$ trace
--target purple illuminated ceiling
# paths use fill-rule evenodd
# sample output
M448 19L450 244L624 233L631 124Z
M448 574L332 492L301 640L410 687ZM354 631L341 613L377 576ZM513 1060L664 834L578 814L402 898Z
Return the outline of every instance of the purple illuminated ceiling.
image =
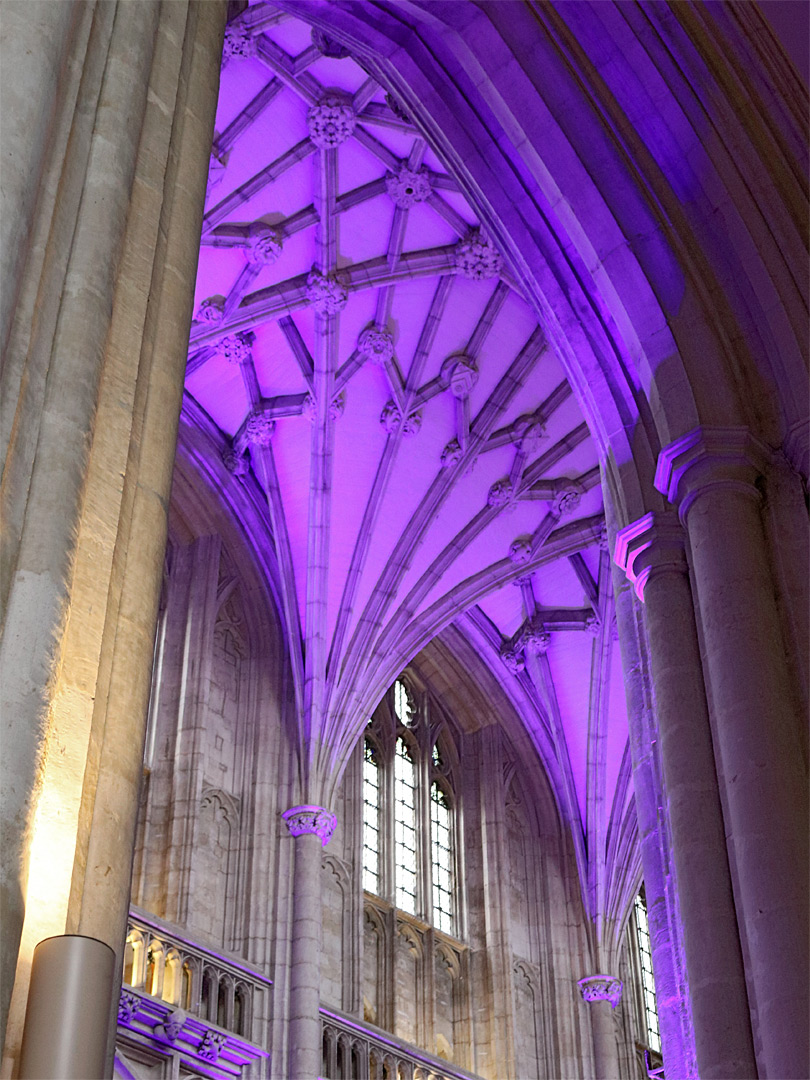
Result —
M276 547L301 725L313 772L345 753L385 688L422 647L451 623L471 640L515 704L547 767L563 816L570 821L594 910L604 910L605 858L611 821L614 837L630 801L626 716L614 619L596 451L556 356L453 179L393 99L338 47L268 2L249 6L228 28L197 284L186 390L224 436L219 446L234 484L260 485Z

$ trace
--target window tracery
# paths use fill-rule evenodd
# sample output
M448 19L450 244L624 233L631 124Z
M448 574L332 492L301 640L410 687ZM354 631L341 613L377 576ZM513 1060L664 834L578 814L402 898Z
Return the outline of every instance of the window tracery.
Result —
M428 922L445 934L459 936L458 905L454 836L456 807L451 762L455 759L445 724L431 724L428 700L418 701L404 680L398 679L368 727L363 746L362 782L363 804L363 889L393 903L399 910Z

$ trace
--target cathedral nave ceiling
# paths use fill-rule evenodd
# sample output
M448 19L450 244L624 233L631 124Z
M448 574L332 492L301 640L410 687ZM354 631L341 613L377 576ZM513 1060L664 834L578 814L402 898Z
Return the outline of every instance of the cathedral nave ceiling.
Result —
M626 711L605 540L597 453L562 367L465 197L397 103L343 49L269 3L249 7L228 26L198 275L186 384L186 414L202 417L224 466L223 499L235 484L263 491L279 569L278 591L289 640L301 734L314 783L340 765L386 687L426 644L452 625L506 689L545 764L564 819L570 823L592 916L622 907L612 866L632 816Z

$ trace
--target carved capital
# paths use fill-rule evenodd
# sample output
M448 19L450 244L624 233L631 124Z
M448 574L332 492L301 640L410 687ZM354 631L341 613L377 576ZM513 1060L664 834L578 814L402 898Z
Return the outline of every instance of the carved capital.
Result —
M333 149L349 138L353 133L356 122L356 113L348 100L336 94L331 94L324 97L310 108L307 115L310 137L315 145L321 149Z
M532 548L531 539L527 537L520 537L510 544L509 557L512 562L517 565L522 565L526 563L530 560L532 553Z
M225 298L220 295L216 295L204 299L200 304L195 315L195 321L206 323L212 326L215 326L221 323L224 317L224 310Z
M247 419L244 431L245 438L251 446L265 448L270 445L275 428L275 421L269 412L257 411Z
M248 262L256 266L269 265L274 264L282 252L283 242L282 235L271 227L261 224L251 226L249 234L246 256Z
M118 1022L125 1025L131 1024L134 1019L137 1012L140 1001L138 995L130 991L122 990L119 997L118 1014Z
M381 413L380 422L388 434L393 434L401 430L403 436L408 437L417 434L421 427L422 418L419 412L414 412L404 417L400 409L393 400L389 400Z
M501 659L506 667L514 676L524 670L525 664L524 658L520 650L516 649L509 645L501 648L500 653Z
M311 39L313 44L325 56L336 59L342 59L350 56L350 50L339 42L329 37L319 29L313 28L311 34Z
M348 293L343 283L336 277L325 276L317 270L313 269L308 276L305 289L307 299L316 312L321 315L328 315L338 313L345 305L348 298Z
M504 508L513 502L514 498L514 490L509 479L502 479L494 483L491 487L488 494L487 501L488 506L492 508Z
M242 23L236 23L226 26L223 45L223 60L226 61L235 58L243 59L253 56L255 52L255 45L250 28Z
M174 1043L177 1039L184 1025L187 1018L187 1013L180 1008L176 1008L167 1014L161 1025L158 1025L158 1029L169 1042Z
M551 641L550 635L544 628L542 623L533 621L526 626L523 637L523 644L524 650L534 655L542 655L547 652Z
M643 602L645 587L652 574L666 570L685 573L687 569L685 554L685 533L674 513L649 513L619 531L615 538L614 561L622 569L633 586L639 599Z
M235 476L245 475L249 469L249 462L245 454L235 447L224 450L222 457L223 463L228 472Z
M389 195L398 208L409 209L416 203L425 201L431 194L431 188L430 177L425 169L414 170L405 165L396 174L390 173L386 175L386 187Z
M695 429L662 449L659 455L654 482L656 487L677 508L684 523L690 508L701 495L720 489L740 491L759 500L760 494L754 483L759 475L766 469L771 456L766 448L745 427L719 428L704 427Z
M568 516L574 513L578 507L581 499L580 492L572 487L566 487L558 492L554 500L552 507L552 512L558 517Z
M448 468L457 464L461 461L463 454L462 449L457 439L453 439L444 448L441 455L441 467Z
M623 985L621 980L612 976L598 974L579 980L578 985L584 1001L591 1002L605 1000L610 1001L611 1007L615 1009L621 998Z
M287 809L282 816L291 835L295 837L305 834L314 834L320 837L324 847L329 843L337 823L336 815L330 811L322 807L314 805L304 805Z
M442 366L442 376L447 382L452 395L459 400L464 400L469 396L478 379L478 369L473 359L461 353L447 357Z
M370 326L363 330L358 339L358 350L366 359L382 367L393 357L394 349L393 337L389 331L374 326Z
M220 1055L222 1049L227 1041L227 1036L223 1033L210 1029L206 1029L197 1050L198 1056L204 1060L212 1063L216 1063Z
M490 240L477 229L473 229L464 240L457 245L455 252L455 263L459 273L473 280L484 280L498 275L502 267L502 260L500 254Z
M230 363L243 363L250 359L254 335L249 331L223 336L218 343L218 349L221 355Z

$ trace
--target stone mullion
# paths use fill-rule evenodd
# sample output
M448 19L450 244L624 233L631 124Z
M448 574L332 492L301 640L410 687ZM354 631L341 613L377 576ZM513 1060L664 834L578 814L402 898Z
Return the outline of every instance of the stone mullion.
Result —
M499 729L488 727L478 733L480 751L478 758L484 890L483 908L487 962L493 1004L490 1013L490 1043L492 1050L492 1065L497 1073L509 1076L515 1075L516 1061L514 1037L515 1011L508 888L509 877L507 832L505 818L505 799L500 778L503 772Z

